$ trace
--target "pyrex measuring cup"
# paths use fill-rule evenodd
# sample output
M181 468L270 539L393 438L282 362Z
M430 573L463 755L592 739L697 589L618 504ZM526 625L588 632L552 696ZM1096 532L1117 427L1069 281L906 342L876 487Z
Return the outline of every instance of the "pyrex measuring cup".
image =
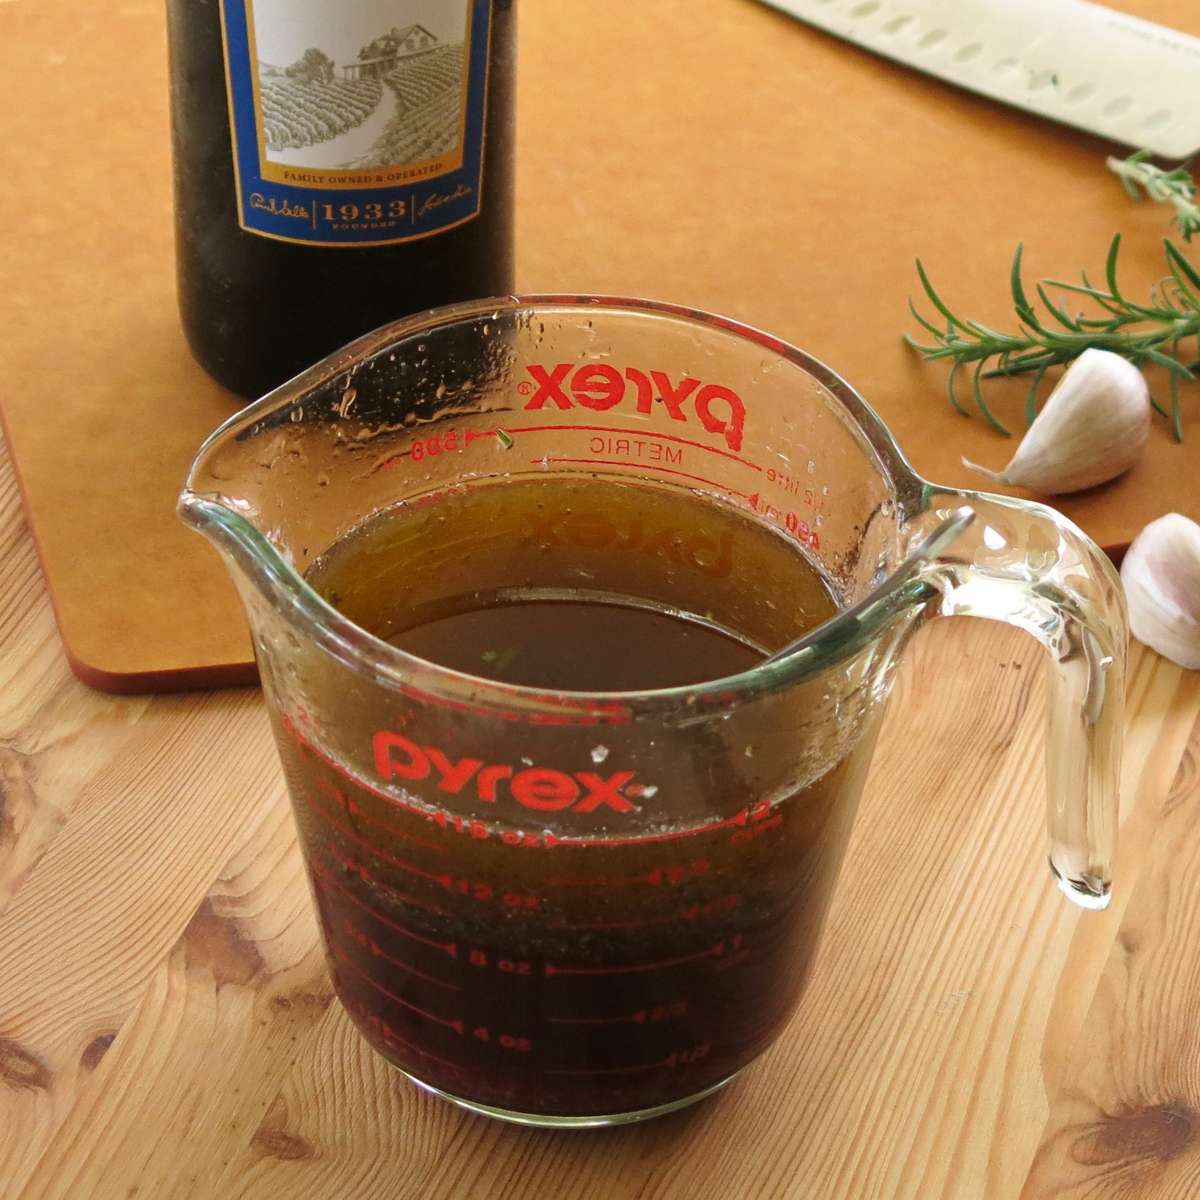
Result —
M1114 835L1126 626L1118 579L1106 558L1071 522L1039 504L936 487L915 476L873 411L832 371L786 343L724 319L664 304L567 296L473 302L407 319L366 336L230 420L198 453L180 511L223 552L243 596L339 998L370 1044L417 1082L479 1112L542 1125L608 1124L670 1111L719 1087L773 1041L794 1007L816 945L899 651L918 624L935 614L988 616L1030 631L1049 650L1048 803L1050 865L1065 895L1088 909L1107 904ZM414 512L495 478L636 479L658 497L680 488L771 527L825 571L846 609L780 659L711 683L639 693L546 692L452 672L376 639L328 605L302 578L313 559L369 515L404 500ZM655 598L738 627L756 624L765 643L786 597L770 597L739 542L668 525L649 502L643 512L547 511L535 529L454 528L436 578L450 596L461 554L491 565L495 585L537 573L539 545L582 563L601 549L670 558L674 595ZM914 570L897 571L907 552L965 505L976 517L945 552Z

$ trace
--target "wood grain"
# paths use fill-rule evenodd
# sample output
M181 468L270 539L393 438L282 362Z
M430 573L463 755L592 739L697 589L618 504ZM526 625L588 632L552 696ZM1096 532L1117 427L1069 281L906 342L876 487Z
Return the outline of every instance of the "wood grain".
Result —
M1131 899L1058 1094L1022 1200L1117 1200L1150 1195L1163 1200L1184 1200L1200 1194L1200 1088L1196 1036L1200 1021L1200 960L1195 953L1196 915L1200 894L1200 726L1196 725L1171 789L1159 794L1154 814L1155 832L1144 869L1155 874L1156 887L1140 889Z
M735 1197L986 1200L1185 1198L1200 1188L1195 1132L1200 1118L1199 979L1191 946L1200 930L1200 889L1193 883L1200 798L1200 678L1133 648L1117 902L1102 916L1077 913L1052 888L1043 863L1040 652L1016 633L981 621L937 622L918 637L900 674L812 983L783 1039L724 1093L685 1113L626 1130L557 1134L500 1126L423 1095L368 1050L331 997L273 748L259 695L249 691L121 700L90 691L72 678L61 654L6 460L0 460L0 781L0 1195L6 1200L161 1197L261 1200L314 1198L667 1200Z

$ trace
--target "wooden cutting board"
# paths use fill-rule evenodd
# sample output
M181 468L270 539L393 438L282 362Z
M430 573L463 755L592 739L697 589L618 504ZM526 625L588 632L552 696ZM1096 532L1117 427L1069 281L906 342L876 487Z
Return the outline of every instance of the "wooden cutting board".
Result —
M722 312L792 340L840 370L880 411L919 470L933 481L969 486L961 455L999 467L1016 445L946 405L943 368L920 363L901 343L919 254L946 297L967 316L1011 326L1006 290L1010 253L1023 240L1029 276L1099 275L1111 233L1124 231L1126 290L1143 296L1159 273L1166 212L1130 202L1102 163L1111 146L975 97L866 54L748 0L562 3L522 8L518 186L518 285L523 291L589 291L657 297ZM83 680L112 692L212 686L253 679L249 640L234 592L215 553L175 520L174 501L195 447L237 404L191 362L178 327L174 300L163 12L159 0L90 7L62 0L0 2L0 112L5 113L6 165L1 177L0 410L70 662ZM1200 517L1200 387L1184 389L1188 440L1180 447L1158 419L1145 458L1121 483L1062 501L1060 507L1109 549L1120 550L1146 521L1173 508ZM1186 0L1123 0L1113 6L1200 35L1200 10ZM1018 429L1022 386L995 392L997 410Z

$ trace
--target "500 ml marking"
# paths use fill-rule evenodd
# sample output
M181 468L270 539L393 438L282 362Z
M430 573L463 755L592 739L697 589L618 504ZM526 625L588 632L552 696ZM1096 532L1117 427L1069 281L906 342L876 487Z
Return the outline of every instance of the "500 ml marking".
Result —
M748 498L751 508L784 529L787 533L798 541L815 549L820 548L820 535L811 523L792 510L783 510L776 505L763 500L757 491Z

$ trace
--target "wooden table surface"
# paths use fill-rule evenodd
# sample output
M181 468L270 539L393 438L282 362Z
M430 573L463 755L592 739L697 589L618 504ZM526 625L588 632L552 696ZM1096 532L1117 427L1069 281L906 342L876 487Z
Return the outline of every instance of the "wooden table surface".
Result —
M766 1197L951 1200L1184 1200L1200 1195L1200 891L1190 872L1200 861L1200 673L1187 673L1135 645L1131 665L1121 850L1115 903L1105 915L1081 914L1055 892L1043 863L1040 651L1020 635L979 620L938 621L915 640L894 694L814 975L800 1010L775 1048L722 1093L684 1113L625 1130L555 1133L506 1127L421 1094L365 1047L332 997L263 704L254 690L119 699L87 689L66 665L7 458L0 458L0 1026L0 1198L14 1200L468 1198L646 1200Z

